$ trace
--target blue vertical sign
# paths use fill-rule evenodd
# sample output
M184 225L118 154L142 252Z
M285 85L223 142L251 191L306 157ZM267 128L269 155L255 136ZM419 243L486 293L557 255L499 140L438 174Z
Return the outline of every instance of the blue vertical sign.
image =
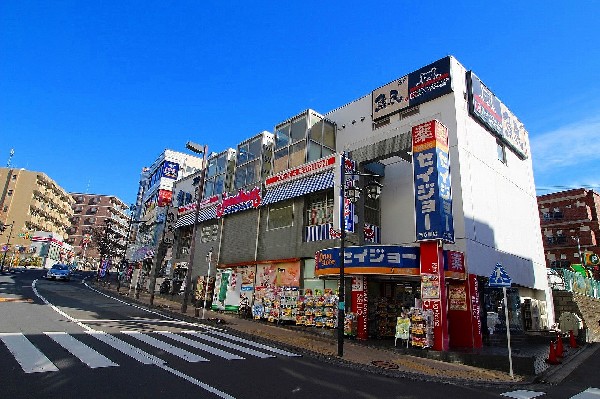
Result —
M454 236L450 172L450 165L448 149L448 132L446 127L436 120L417 125L412 128L413 152L413 164L415 199L416 241L441 240L454 243Z

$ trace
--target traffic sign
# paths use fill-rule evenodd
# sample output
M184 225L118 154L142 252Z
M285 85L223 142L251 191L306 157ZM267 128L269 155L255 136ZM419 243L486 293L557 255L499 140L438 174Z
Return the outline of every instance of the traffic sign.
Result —
M510 277L502 266L501 264L497 263L492 273L489 278L489 287L510 287L512 282Z

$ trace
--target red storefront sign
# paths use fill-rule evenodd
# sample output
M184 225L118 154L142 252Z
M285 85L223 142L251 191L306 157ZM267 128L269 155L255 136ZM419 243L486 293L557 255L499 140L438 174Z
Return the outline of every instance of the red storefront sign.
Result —
M364 340L368 339L368 326L367 322L368 316L367 278L364 276L352 276L352 287L351 310L357 314L357 339Z
M295 180L331 169L335 165L336 157L337 156L333 155L329 157L320 159L283 172L265 179L265 187L269 188L271 186Z
M428 293L427 297L422 297L423 310L431 310L433 313L433 322L434 342L433 349L440 351L447 351L449 348L449 340L446 305L446 295L445 280L442 248L438 246L438 241L425 241L420 243L420 269L422 281L422 293L425 286L425 292Z
M169 206L171 204L173 191L160 189L158 195L158 206L161 207Z

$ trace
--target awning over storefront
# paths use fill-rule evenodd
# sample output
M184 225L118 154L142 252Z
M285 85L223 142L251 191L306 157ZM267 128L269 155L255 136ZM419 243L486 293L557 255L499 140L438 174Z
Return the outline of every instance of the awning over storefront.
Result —
M292 198L298 197L310 193L329 188L334 187L334 174L333 169L324 173L314 175L298 180L283 184L267 191L262 201L262 205L266 205Z
M198 221L199 223L207 220L216 218L216 206L212 206L201 209L198 216ZM191 211L191 212L179 217L175 225L175 229L186 226L192 225L195 215L195 211Z

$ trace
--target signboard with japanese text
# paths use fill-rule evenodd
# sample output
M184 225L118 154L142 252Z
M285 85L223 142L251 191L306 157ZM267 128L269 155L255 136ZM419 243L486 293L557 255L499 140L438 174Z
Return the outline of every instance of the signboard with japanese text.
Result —
M367 245L358 247L345 247L345 272L351 274L391 274L412 276L419 275L420 255L418 247L379 245ZM317 275L331 275L339 273L339 247L325 249L315 253L315 267ZM467 274L460 272L460 268L464 269L464 254L460 252L443 250L443 265L445 278L465 279ZM459 259L460 263L454 260L454 265L447 259Z
M160 189L158 192L158 207L163 207L168 206L171 204L173 191Z
M464 253L457 251L444 250L444 265L445 273L446 277L464 279L466 278L466 273L465 264Z
M352 279L351 304L351 310L357 314L357 337L360 339L368 339L368 324L367 326L368 308L367 283L367 278L364 276L353 276Z
M416 241L441 240L452 243L454 242L454 234L450 172L450 163L448 149L448 129L437 120L434 120L417 125L412 128L413 151L413 164L415 199Z
M449 343L446 301L446 289L444 269L444 260L443 251L436 241L424 241L420 243L420 263L421 286L422 306L423 310L431 310L433 314L434 350L447 350Z
M257 207L261 205L261 192L260 188L256 187L250 191L240 190L236 195L230 196L224 193L221 202L217 204L216 217L220 218L225 215Z
M452 92L450 69L450 57L446 57L385 85L377 89L372 92L372 110L373 120L377 120L400 111L407 108L421 104L448 93Z
M367 245L369 246L345 247L344 252L345 272L349 274L384 274L419 275L418 255L419 249L416 247L411 247L379 245ZM328 248L315 253L315 276L339 274L340 254L339 248Z
M332 155L327 157L305 164L295 168L289 169L270 177L265 180L265 187L269 188L315 174L320 173L333 168L336 163L336 155Z
M163 177L172 179L177 180L178 176L179 168L179 164L175 162L167 161L166 160L163 164L162 169L162 175Z
M482 82L471 70L467 74L467 80L469 96L469 111L474 117L484 124L484 126L503 141L522 159L526 159L529 155L528 133L525 129L523 124L519 120Z

